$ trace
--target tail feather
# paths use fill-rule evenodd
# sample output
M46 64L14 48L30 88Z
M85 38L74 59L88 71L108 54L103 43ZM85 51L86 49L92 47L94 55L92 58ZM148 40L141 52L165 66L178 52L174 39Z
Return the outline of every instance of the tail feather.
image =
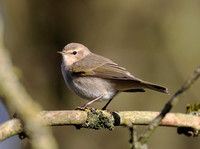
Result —
M162 86L157 85L147 82L142 82L144 83L146 88L160 92L167 94L168 94L168 89Z

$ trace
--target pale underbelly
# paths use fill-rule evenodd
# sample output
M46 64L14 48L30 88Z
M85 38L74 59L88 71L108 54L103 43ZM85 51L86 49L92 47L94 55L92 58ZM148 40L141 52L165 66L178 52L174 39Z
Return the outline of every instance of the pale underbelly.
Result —
M116 95L118 91L115 88L115 84L110 82L109 80L101 79L103 78L87 77L77 77L72 80L66 80L67 86L76 94L82 98L90 101L95 99L103 95L103 97L97 101L107 101L112 98Z

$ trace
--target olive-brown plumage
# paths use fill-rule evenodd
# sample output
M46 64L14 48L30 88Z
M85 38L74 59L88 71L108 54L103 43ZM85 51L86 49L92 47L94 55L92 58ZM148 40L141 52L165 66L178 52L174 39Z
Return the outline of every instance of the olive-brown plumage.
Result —
M167 88L147 82L137 78L129 73L126 69L120 66L109 59L99 55L92 53L88 48L81 44L77 43L71 43L66 45L62 51L63 52L57 52L63 55L63 61L61 67L62 73L65 81L68 87L75 93L79 96L84 99L90 100L84 107L88 106L88 105L97 100L102 101L109 101L103 108L104 110L110 102L114 97L116 95L120 92L145 92L145 88L165 93L169 93L168 92Z

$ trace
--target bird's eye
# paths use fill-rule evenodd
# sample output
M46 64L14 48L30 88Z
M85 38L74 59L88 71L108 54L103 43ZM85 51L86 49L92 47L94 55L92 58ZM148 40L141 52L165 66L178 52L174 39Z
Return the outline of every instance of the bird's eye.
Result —
M75 55L77 54L77 51L73 51L72 54Z

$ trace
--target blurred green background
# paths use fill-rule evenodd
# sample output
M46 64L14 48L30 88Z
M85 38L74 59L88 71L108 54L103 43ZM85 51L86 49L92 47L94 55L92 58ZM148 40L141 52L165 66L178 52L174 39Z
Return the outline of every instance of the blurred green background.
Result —
M185 0L170 0L166 1L154 0L146 1L142 0L138 1L134 0L97 0L76 0L72 1L66 0L19 0L15 1L7 0L0 0L0 7L4 22L5 29L4 44L8 48L22 81L33 98L43 106L45 110L67 110L74 109L78 106L82 106L86 101L81 99L71 92L65 84L60 70L61 56L55 52L61 50L67 44L71 42L78 42L84 44L93 52L102 55L111 59L115 62L126 68L134 75L139 78L165 86L169 88L170 96L152 91L134 94L126 93L122 93L115 98L111 103L108 108L114 111L127 111L131 110L150 111L160 111L166 102L190 75L200 62L200 0L195 0L191 1ZM61 149L75 149L80 148L95 149L114 149L129 148L129 133L128 129L121 127L116 127L114 131L102 130L98 131L82 129L78 130L71 126L63 127L53 127L54 133ZM196 149L200 147L200 142L199 138L190 138L177 134L175 128L159 127L149 141L149 148L154 149L173 149L177 148L186 149ZM177 106L173 108L172 112L185 112L185 107L187 103L200 103L200 97L199 93L200 85L199 80L181 99ZM94 103L92 106L99 108L103 107L104 103ZM142 132L145 127L141 127L138 133ZM23 148L28 148L25 144Z

